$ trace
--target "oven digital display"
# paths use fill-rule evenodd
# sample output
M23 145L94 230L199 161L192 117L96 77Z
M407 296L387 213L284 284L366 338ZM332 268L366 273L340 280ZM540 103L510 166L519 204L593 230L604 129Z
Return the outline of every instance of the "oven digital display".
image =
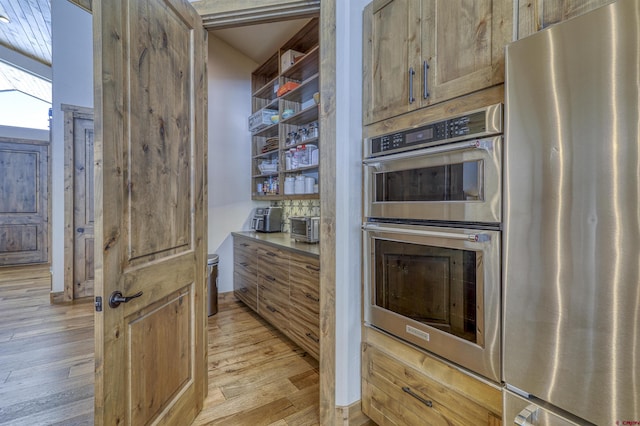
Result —
M426 141L433 139L433 127L429 127L431 128L422 129L418 131L406 134L406 143L409 144Z

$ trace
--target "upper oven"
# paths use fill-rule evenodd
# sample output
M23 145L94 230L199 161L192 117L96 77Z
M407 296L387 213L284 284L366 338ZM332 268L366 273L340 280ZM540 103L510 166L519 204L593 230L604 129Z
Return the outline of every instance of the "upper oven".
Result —
M364 214L369 219L499 224L501 220L502 128L502 104L497 104L462 115L385 135L375 136L365 139L364 180Z

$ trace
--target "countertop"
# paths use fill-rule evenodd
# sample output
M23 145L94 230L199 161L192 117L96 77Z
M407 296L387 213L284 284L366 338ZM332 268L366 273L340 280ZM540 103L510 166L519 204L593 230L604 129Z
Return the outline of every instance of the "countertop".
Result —
M251 231L241 231L239 232L232 232L232 235L247 238L254 239L260 242L269 244L278 247L282 247L305 255L309 255L315 257L319 257L320 251L319 243L309 243L299 242L291 239L290 234L285 232L271 233L262 233Z

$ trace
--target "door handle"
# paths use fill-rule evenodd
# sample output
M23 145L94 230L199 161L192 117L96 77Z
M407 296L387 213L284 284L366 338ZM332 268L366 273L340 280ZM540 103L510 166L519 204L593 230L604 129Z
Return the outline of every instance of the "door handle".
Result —
M141 291L131 296L125 296L119 291L114 291L109 298L109 306L112 308L116 308L122 303L127 303L131 300L139 297L143 295L143 292Z
M408 99L410 105L411 104L415 101L415 99L413 95L413 77L415 74L413 67L410 67L408 73L409 91L409 95Z
M521 426L532 426L537 423L538 413L538 407L532 404L525 408L516 416L514 420L514 424Z
M428 89L428 74L429 66L427 61L425 60L423 63L423 99L428 99L429 95L430 95Z

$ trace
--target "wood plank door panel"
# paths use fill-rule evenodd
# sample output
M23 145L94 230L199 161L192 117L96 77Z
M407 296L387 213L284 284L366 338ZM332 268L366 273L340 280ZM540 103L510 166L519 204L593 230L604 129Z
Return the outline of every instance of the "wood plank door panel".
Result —
M0 266L6 266L48 262L48 142L6 138L0 138Z
M207 35L195 10L184 0L99 0L94 2L95 118L95 294L103 300L103 310L96 313L96 366L95 421L96 425L189 424L202 407L206 388L206 312L205 308L206 242L206 47ZM125 296L139 296L117 306L110 306L109 299L117 290Z

